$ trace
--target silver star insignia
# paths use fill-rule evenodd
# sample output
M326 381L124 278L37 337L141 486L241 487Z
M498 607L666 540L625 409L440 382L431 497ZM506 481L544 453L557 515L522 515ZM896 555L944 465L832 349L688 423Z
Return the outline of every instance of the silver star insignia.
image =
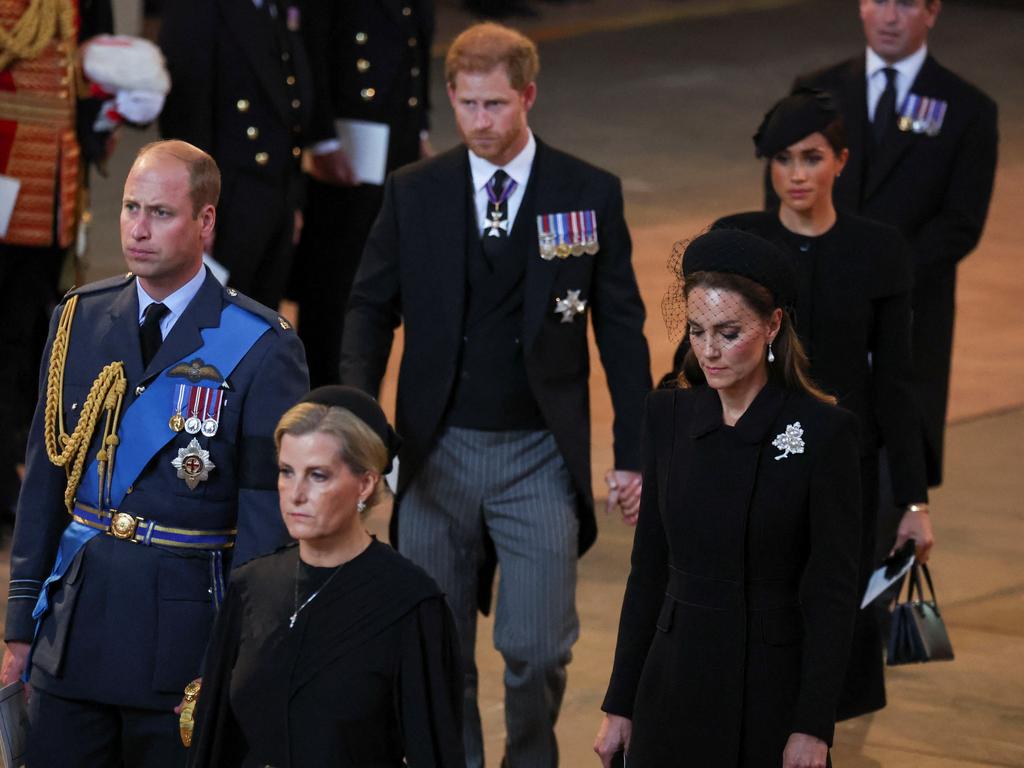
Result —
M172 465L177 471L177 477L185 480L190 490L194 490L200 482L208 480L210 471L216 468L215 464L210 460L210 453L202 448L197 439L193 438L187 447L178 449L178 457L172 460Z
M778 434L771 444L777 449L783 452L773 458L776 460L786 458L792 454L802 454L806 445L802 439L803 431L800 422L798 421L787 426L785 432Z
M584 313L586 306L586 300L580 300L580 290L568 290L565 298L556 299L555 304L555 314L561 314L561 323L571 323L576 316Z

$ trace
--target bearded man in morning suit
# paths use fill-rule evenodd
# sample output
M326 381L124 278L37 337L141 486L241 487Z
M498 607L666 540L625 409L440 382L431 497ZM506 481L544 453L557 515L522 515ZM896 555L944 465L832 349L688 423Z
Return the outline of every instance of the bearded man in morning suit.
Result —
M397 171L386 183L383 207L368 240L349 305L342 350L341 380L376 394L386 366L395 327L404 323L405 345L399 380L396 423L403 438L395 530L399 550L424 567L446 591L457 621L467 671L465 743L468 766L483 765L474 658L477 594L490 598L489 550L495 553L501 576L496 604L495 645L505 658L506 765L555 766L558 759L554 730L578 625L574 599L577 556L593 543L596 533L591 491L587 319L590 315L615 408L615 471L610 480L627 520L633 520L639 503L639 434L643 400L650 387L648 350L642 332L644 313L633 272L619 180L607 173L545 145L531 134L526 117L536 98L537 53L534 44L517 32L495 24L481 24L464 31L450 47L446 62L448 93L465 146Z

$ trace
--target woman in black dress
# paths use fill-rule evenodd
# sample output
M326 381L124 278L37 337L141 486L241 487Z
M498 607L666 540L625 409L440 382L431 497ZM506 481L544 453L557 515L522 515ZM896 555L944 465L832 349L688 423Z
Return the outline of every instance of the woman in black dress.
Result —
M856 610L860 515L856 420L809 382L805 358L788 313L797 289L788 259L773 244L738 230L714 230L695 239L683 254L681 289L690 344L680 388L653 391L647 402L643 494L610 685L602 708L607 712L594 746L606 767L624 746L629 767L696 766L703 768L818 768L827 764L836 706Z
M283 521L297 544L236 568L211 640L196 709L195 736L188 765L207 768L366 766L463 767L461 707L462 682L457 641L449 609L439 588L423 571L365 532L361 518L386 492L382 479L397 449L397 438L374 400L355 389L335 386L319 388L282 416L275 433L280 467L278 484Z
M925 562L934 541L928 511L924 440L912 383L911 326L912 256L901 235L893 227L835 210L831 187L849 159L841 116L827 93L806 89L782 99L769 111L754 138L758 156L768 158L772 186L780 201L778 210L743 213L721 219L713 226L742 229L773 242L792 257L797 279L796 329L810 360L810 376L827 392L838 397L839 405L859 416L862 493L862 540L859 584L862 593L879 557L895 545L891 537L896 519L880 528L888 533L876 548L879 489L879 449L886 448L892 499L903 511L896 532L895 549L908 539L915 539L918 559ZM875 610L859 611L849 667L837 717L841 720L885 707L882 644Z

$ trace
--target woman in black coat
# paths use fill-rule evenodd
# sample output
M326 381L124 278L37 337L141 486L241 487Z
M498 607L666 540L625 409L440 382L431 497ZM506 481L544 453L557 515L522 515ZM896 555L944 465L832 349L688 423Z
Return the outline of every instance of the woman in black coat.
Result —
M692 241L681 262L690 346L680 388L654 391L647 404L643 494L610 685L603 705L606 715L594 747L606 768L623 746L630 767L770 768L825 767L856 608L860 513L856 420L810 383L802 350L786 309L796 294L788 259L770 243L741 231L715 230Z
M462 744L462 677L457 640L450 612L438 586L419 568L369 535L362 526L362 516L384 494L381 477L397 447L396 439L377 403L352 387L321 387L283 415L275 433L280 467L278 486L284 520L297 544L236 568L210 642L196 709L196 724L188 764L194 768L307 767L342 766L465 768Z
M911 346L912 258L908 247L896 228L835 210L832 200L832 185L849 159L842 119L829 96L820 91L802 90L779 101L766 116L754 139L758 156L768 158L771 182L780 200L779 210L744 213L720 219L714 227L742 229L771 241L791 256L797 276L796 329L810 361L810 377L844 407L859 417L862 494L863 505L859 587L862 593L876 564L876 535L879 493L879 449L886 447L892 498L904 510L894 546L899 548L906 539L915 538L918 560L925 561L934 540L928 514L924 441L918 408L914 397ZM882 647L876 612L870 609L859 612L851 658L838 713L840 720L885 707ZM894 545L891 539L880 542L887 550Z

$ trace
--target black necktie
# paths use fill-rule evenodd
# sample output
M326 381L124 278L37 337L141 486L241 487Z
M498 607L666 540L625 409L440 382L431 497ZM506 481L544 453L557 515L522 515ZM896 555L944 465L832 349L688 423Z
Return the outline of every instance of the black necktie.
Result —
M140 327L140 338L144 367L149 365L162 343L162 336L160 326L161 319L169 313L169 309L161 303L152 303L145 309L143 321Z
M897 71L893 68L887 67L882 70L886 78L886 85L876 106L872 127L876 145L881 144L887 131L894 121L896 106L896 79Z

